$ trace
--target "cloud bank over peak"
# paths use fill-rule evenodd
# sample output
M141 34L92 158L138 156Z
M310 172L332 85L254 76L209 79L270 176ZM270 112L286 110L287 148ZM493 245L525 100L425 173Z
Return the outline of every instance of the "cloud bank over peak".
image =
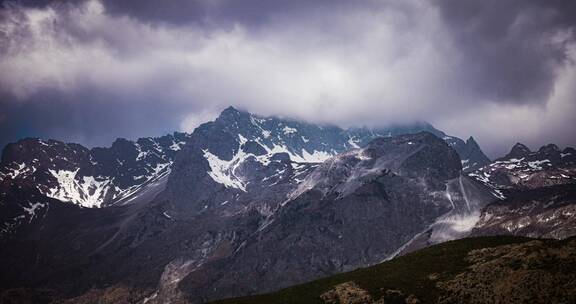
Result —
M575 145L573 117L576 113L574 19L574 5L567 1L487 1L471 3L458 1L289 1L168 1L159 9L157 1L89 1L80 2L50 2L24 1L18 4L5 4L1 10L0 27L0 109L7 114L0 121L0 140L12 141L21 136L53 137L102 146L117 136L133 137L160 134L173 130L191 130L202 121L214 117L222 109L230 105L265 115L281 115L317 122L343 125L380 125L426 120L458 136L474 135L491 155L502 153L518 140L537 146L552 141L565 145Z

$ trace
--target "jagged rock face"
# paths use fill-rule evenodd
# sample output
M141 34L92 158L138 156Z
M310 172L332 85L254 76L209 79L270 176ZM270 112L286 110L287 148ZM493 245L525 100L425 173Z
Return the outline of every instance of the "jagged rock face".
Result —
M485 206L497 200L497 197L492 190L473 179L463 174L457 178L447 181L445 195L448 199L452 207L450 211L438 217L433 223L417 234L408 242L403 245L392 257L400 256L432 245L469 236L480 219L481 212L483 211Z
M422 215L416 210L409 211L427 220L409 224L421 230L411 234L416 236L408 242L404 242L400 250L391 255L402 254L437 243L467 236L478 221L481 209L497 199L492 190L467 177L460 174L461 168L458 156L453 149L446 150L446 144L430 133L420 133L415 135L407 135L390 138L380 138L373 141L365 149L343 153L323 163L304 180L295 193L299 194L308 189L320 190L324 195L333 192L339 197L344 197L379 174L398 176L416 181L422 189L410 188L411 183L397 184L393 183L383 188L404 193L427 193L432 199L428 202L426 198L419 197L425 204L417 208L428 212ZM447 203L442 211L430 210L425 206L436 205L443 201ZM395 180L382 177L377 180L384 184ZM407 203L404 207L397 208L411 210ZM393 201L401 201L404 199L396 197ZM390 247L400 247L396 245Z
M5 180L0 183L0 224L0 241L3 241L11 235L12 235L20 228L28 225L45 217L50 204L58 201L42 195L33 185L26 185L19 184L10 180ZM6 203L8 202L19 202L17 203Z
M464 145L459 145L455 147L460 156L462 160L463 172L472 172L483 167L491 162L489 158L483 153L480 147L473 137L470 137Z
M90 150L78 144L68 144L53 140L45 141L37 139L25 139L13 144L9 144L3 152L0 167L0 180L11 180L20 183L30 183L35 185L41 193L47 196L86 207L99 207L119 203L135 192L143 185L152 182L169 173L171 164L176 154L186 142L187 135L183 133L174 134L156 138L142 138L135 142L122 139L116 140L110 148L94 148Z
M32 213L48 207L49 198L84 207L102 207L127 204L143 201L151 201L164 187L175 155L186 142L188 135L181 133L155 138L142 138L134 142L123 139L116 140L110 148L97 148L89 149L77 144L68 144L53 140L46 141L29 138L7 146L4 150L0 167L0 187L2 191L0 198L0 213L11 215L1 223L0 238L7 238L23 224L30 223L23 219L30 217L37 220ZM30 198L16 199L11 191L21 188L28 189Z
M458 177L461 170L458 156L453 149L448 149L445 143L430 133L425 132L413 135L406 135L390 138L378 138L371 142L366 148L341 154L323 163L302 183L298 190L298 194L305 190L314 188L325 193L332 191L344 196L353 191L359 186L377 176L391 172L408 178L421 179L430 191L445 190L445 181ZM435 183L441 181L441 185Z
M519 143L516 143L512 148L510 152L505 156L502 159L522 158L523 157L530 155L532 152L528 147L523 144Z

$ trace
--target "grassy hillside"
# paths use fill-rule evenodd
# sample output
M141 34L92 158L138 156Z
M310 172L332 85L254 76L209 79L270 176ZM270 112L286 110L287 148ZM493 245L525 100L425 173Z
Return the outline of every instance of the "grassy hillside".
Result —
M217 301L221 304L242 303L250 304L263 303L341 303L343 298L335 299L334 294L341 293L366 299L349 300L348 303L415 303L435 303L440 300L444 303L457 303L465 299L470 303L494 301L509 294L514 298L518 294L522 295L523 290L515 291L515 283L509 284L510 278L521 278L525 275L548 279L557 285L565 283L574 285L574 278L570 272L564 273L566 269L576 270L576 238L563 241L543 240L535 241L528 238L505 236L496 237L477 237L448 242L421 250L371 267L360 269L292 287L269 294ZM554 294L561 299L574 299L574 290L563 290ZM502 289L501 294L490 300L492 289ZM541 287L541 280L528 283ZM526 291L526 297L533 298L532 291ZM482 290L468 286L484 286ZM573 282L562 282L569 279ZM493 249L476 250L485 248ZM332 300L330 295L332 289Z

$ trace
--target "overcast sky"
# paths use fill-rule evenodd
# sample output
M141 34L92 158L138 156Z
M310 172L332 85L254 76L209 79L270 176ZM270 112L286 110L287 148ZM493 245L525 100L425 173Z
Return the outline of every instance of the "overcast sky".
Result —
M264 115L278 115L343 126L358 125L381 125L425 120L448 133L464 138L473 135L491 158L502 155L516 142L523 142L534 148L552 142L562 146L576 146L576 0L494 0L472 1L450 0L163 0L131 0L43 1L23 0L15 3L3 1L0 11L0 146L26 136L52 138L94 146L107 146L117 137L157 136L177 130L191 131L201 122L212 119L222 109L230 105Z

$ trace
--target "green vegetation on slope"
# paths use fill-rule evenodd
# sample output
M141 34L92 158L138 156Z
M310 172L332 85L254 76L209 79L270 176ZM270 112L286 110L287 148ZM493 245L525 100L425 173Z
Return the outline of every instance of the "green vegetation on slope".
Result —
M220 304L297 303L326 303L319 297L341 283L352 282L369 293L373 299L381 299L385 297L385 303L394 303L388 298L393 290L401 291L404 296L413 295L423 303L436 303L443 292L438 288L437 283L452 280L456 275L465 271L470 264L468 254L473 250L493 247L510 244L525 243L532 240L528 238L507 236L500 236L496 237L477 237L448 242L431 247L370 267L364 268L299 285L268 294L216 301ZM556 242L551 240L542 240L547 244ZM404 298L400 301L404 304Z

